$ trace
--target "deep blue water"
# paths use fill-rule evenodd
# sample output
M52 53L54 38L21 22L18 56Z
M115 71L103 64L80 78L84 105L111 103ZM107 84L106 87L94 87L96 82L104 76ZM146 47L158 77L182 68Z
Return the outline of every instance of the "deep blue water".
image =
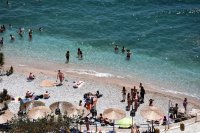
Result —
M3 49L8 57L13 58L45 59L49 61L61 62L65 63L65 54L66 50L70 50L70 63L75 65L83 64L86 68L96 70L96 68L104 68L105 72L133 79L142 80L147 83L156 85L162 89L176 91L193 95L199 98L200 92L200 0L194 0L122 0L61 0L57 1L53 0L18 0L20 1L9 0L9 5L6 4L6 0L0 0L0 25L5 24L7 28L6 33L0 33L0 37L4 37L5 44ZM127 55L121 53L115 54L112 47L117 44L121 52L122 45L131 50L132 54L131 60L127 61L125 57ZM76 57L78 46L83 50L84 59L80 61ZM25 28L24 37L21 39L16 31L21 27ZM28 35L28 29L33 29L33 40L29 42ZM16 39L14 42L10 42L9 34L15 35ZM38 31L38 27L43 27L43 32ZM9 28L8 24L11 24L13 28Z

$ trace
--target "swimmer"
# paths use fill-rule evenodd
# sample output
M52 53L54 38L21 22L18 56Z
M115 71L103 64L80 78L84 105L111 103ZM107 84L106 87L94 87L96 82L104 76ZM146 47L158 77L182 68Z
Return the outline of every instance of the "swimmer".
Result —
M3 36L2 39L0 41L0 45L3 46Z
M10 24L9 23L9 28L12 29L12 25Z
M70 62L69 61L69 55L70 57L69 52L70 51L67 51L66 56L66 63Z
M124 46L123 45L122 52L123 54L126 50Z
M83 55L81 50L80 52L80 58L78 59L83 59Z
M42 32L43 30L43 28L41 27L39 27L39 31Z
M118 52L118 45L115 45L115 49L114 47L115 52Z
M15 39L15 37L11 34L10 33L10 37L13 42Z
M78 53L77 51L78 58L80 58L80 51L81 51L79 47L78 49Z
M23 37L23 33L22 28L20 28L18 33L21 38Z
M129 60L131 55L131 54L130 50L127 50L127 60Z
M30 28L29 33L29 38L31 41L32 37L32 32L33 32Z

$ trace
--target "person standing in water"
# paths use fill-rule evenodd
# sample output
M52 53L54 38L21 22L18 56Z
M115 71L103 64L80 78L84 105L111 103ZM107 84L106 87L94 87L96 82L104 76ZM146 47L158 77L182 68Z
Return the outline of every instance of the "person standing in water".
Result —
M118 51L118 45L115 45L115 46L114 50L116 54Z
M81 51L79 47L78 49L78 53L77 51L78 58L80 58L80 51Z
M10 36L11 41L14 41L15 39L15 38L11 33Z
M131 55L131 54L130 50L127 50L127 60L129 60Z
M66 53L66 63L70 62L69 61L69 57L70 55L68 50Z
M81 50L80 51L80 55L79 59L83 59L83 54Z
M4 42L3 41L3 36L2 39L0 41L0 46L2 47Z
M32 32L33 32L30 28L29 33L29 39L32 40Z
M21 38L23 37L23 33L22 28L20 28L18 33Z
M124 46L123 45L122 52L123 54L126 50Z

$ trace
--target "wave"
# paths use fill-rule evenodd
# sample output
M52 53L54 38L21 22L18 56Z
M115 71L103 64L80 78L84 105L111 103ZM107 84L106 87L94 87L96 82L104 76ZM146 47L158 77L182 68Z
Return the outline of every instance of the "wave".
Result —
M116 76L114 75L109 73L105 73L97 72L93 70L78 69L72 69L66 72L78 73L76 74L82 74L89 75L97 77L109 77L107 78L111 77L124 78L120 76Z
M162 92L166 92L174 94L178 94L192 97L199 99L200 99L200 97L197 95L189 93L177 91L166 89L162 88L164 89L161 89Z

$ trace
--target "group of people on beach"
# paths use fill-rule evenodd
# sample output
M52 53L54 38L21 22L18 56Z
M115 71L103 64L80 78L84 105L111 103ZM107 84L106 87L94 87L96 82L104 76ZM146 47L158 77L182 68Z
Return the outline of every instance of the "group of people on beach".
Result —
M44 99L48 99L50 98L50 94L47 90L44 94L36 95L35 92L33 92L27 91L24 98L20 97L16 99L20 102L19 112L17 113L20 115L26 114L28 107L27 109L27 104L28 104L34 100ZM15 100L14 98L13 100Z
M138 110L136 109L140 106L138 105L144 103L144 100L145 90L142 84L143 83L140 83L139 87L140 89L140 93L136 88L136 86L134 86L133 90L132 88L130 93L127 93L127 91L124 85L124 88L123 86L122 92L122 96L123 100L122 98L121 102L125 102L127 98L127 105L126 110L128 111L130 110L130 106L133 105L133 101L134 103L134 108L136 112Z
M129 60L131 56L132 52L131 54L130 49L127 49L123 46L121 50L122 54L123 53L127 52L126 59ZM118 53L119 50L118 45L115 45L114 49L115 53Z
M64 78L64 74L65 73L61 72L61 70L58 70L56 81L56 83L58 79L60 82L59 81L58 86L61 86L63 84ZM27 76L27 81L32 81L37 77L31 72L30 71L28 78Z

